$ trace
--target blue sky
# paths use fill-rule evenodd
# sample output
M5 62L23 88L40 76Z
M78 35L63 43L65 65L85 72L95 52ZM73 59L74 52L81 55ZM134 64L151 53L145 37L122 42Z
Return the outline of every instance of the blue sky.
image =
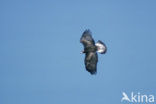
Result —
M142 94L152 94L156 96L156 75L155 77L156 69L156 46L155 48L156 40L156 1L152 0L100 0L89 1L78 0L80 1L40 0L1 0L0 3L0 60L0 104L116 104L121 103L122 92L131 93L132 91L136 93L139 92ZM86 71L84 65L84 55L80 54L80 51L83 50L83 46L79 42L80 37L85 29L90 29L96 42L99 38L107 45L108 49L107 54L103 55L99 54L98 70L97 75L93 76Z

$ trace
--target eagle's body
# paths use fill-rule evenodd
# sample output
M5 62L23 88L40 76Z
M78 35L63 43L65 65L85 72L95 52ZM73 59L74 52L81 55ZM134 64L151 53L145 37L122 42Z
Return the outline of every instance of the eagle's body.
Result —
M83 33L81 38L80 41L84 46L84 51L81 52L84 53L85 53L85 64L86 70L92 74L96 74L97 70L97 66L98 58L97 52L102 53L100 54L104 54L106 51L106 47L104 43L99 40L96 44L95 44L94 40L91 35L91 32L89 30L85 30L84 33Z

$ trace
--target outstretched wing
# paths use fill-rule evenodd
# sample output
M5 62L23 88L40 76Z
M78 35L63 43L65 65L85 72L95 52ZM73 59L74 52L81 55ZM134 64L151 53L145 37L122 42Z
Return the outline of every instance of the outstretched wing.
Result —
M85 30L82 35L80 41L84 46L85 48L88 47L95 45L94 39L92 38L90 30Z
M92 74L96 74L97 65L98 59L97 53L95 52L88 52L90 53L86 53L85 60L85 64L86 70Z

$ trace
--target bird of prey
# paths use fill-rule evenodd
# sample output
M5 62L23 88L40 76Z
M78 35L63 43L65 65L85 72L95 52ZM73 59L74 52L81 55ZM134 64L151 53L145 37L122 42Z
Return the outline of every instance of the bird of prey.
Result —
M91 75L96 74L97 70L97 66L98 58L97 52L103 54L105 54L107 50L107 47L106 46L102 41L98 40L97 43L95 43L93 38L92 37L91 31L89 30L85 30L82 35L80 39L80 42L83 44L84 48L84 50L80 53L85 53L85 59L84 61L86 70L91 74L93 74Z

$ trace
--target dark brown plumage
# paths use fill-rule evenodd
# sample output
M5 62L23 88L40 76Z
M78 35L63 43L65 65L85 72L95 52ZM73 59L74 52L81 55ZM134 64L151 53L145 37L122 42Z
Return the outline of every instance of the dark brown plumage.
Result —
M97 70L97 66L98 58L97 52L101 53L102 54L106 52L106 47L104 43L100 41L98 41L95 45L94 39L92 37L90 30L85 30L83 33L81 38L80 41L83 45L84 47L84 51L81 52L84 53L85 53L85 64L86 70L92 74L96 74Z

